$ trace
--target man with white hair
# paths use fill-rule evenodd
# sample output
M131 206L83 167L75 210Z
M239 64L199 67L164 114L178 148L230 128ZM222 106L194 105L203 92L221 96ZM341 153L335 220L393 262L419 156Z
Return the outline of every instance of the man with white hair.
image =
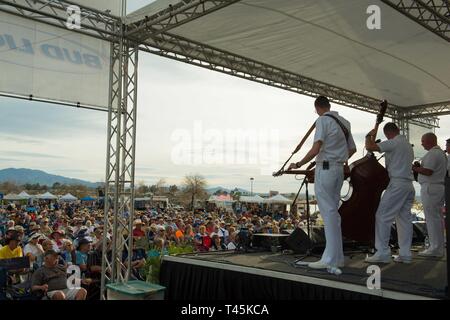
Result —
M441 210L444 204L445 190L445 178L447 170L447 158L444 152L437 144L437 138L435 134L430 132L423 135L421 140L423 148L428 151L422 159L420 167L413 167L413 170L418 173L418 181L421 186L421 198L424 210L430 246L425 250L419 253L420 256L433 257L442 257L444 254L444 231Z

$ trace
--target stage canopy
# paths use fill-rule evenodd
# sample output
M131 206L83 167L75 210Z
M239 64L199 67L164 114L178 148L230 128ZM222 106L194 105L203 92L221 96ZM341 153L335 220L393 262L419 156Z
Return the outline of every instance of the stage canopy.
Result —
M163 38L147 30L147 42L168 50L177 51L179 55L194 56L196 51L203 47L203 54L197 53L196 58L209 62L205 67L213 68L224 59L214 59L215 49L235 63L223 72L241 76L238 71L233 72L233 68L242 70L243 61L254 61L244 66L258 65L260 70L245 71L264 77L264 73L272 67L286 72L278 78L280 82L297 75L303 76L295 85L306 88L306 83L313 81L317 83L300 93L312 95L338 92L332 99L339 103L338 94L346 94L341 102L350 106L353 92L356 100L372 99L379 100L386 99L393 105L410 109L432 104L450 105L450 47L448 41L411 18L389 6L387 1L359 0L306 0L302 1L282 0L243 0L234 2L221 8L180 21L171 20L165 28L169 44L166 48ZM158 0L128 17L130 23L148 16L151 22L164 15L163 9L180 1ZM380 29L369 29L367 22L372 15L366 11L375 4L380 10ZM144 31L136 31L134 35L145 39ZM161 51L161 55L170 56Z

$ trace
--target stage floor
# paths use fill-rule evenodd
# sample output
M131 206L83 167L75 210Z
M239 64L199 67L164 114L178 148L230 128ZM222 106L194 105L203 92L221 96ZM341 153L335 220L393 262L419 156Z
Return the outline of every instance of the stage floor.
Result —
M305 266L294 266L294 262L302 255L265 252L243 253L238 253L227 251L217 252L199 253L164 257L165 261L195 265L205 267L238 272L306 283L377 296L382 298L399 299L445 299L446 277L446 259L428 258L418 257L417 253L413 253L413 262L409 264L400 264L392 262L391 264L379 264L381 271L381 290L369 290L366 285L369 275L367 271L368 264L364 262L365 254L359 252L346 255L346 266L342 269L343 273L339 276L330 274L324 270L316 270L310 269ZM307 257L301 261L317 261L320 257Z

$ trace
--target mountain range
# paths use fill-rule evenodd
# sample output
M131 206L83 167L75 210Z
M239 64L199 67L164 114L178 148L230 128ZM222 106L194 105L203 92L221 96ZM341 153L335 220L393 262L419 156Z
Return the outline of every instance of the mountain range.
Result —
M35 184L46 185L50 187L55 183L70 185L82 185L91 188L96 188L102 184L98 182L96 183L84 180L66 177L58 175L50 174L46 172L39 170L28 169L22 168L9 168L0 170L0 183L9 181L20 185L27 184Z

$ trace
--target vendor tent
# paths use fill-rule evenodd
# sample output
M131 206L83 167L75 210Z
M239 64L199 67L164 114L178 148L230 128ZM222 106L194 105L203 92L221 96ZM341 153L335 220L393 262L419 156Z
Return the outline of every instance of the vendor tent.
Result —
M80 200L84 202L93 201L97 200L96 199L90 196L87 196L80 199Z
M239 202L244 203L264 203L265 201L265 199L258 195L253 195L255 196L242 196L239 198Z
M30 199L33 197L26 192L27 191L21 191L23 192L19 193L19 197L20 196L24 199Z
M38 195L37 198L41 200L56 200L57 198L58 197L54 195L49 192L47 192L41 195Z
M268 204L291 204L292 202L293 201L285 197L280 194L278 194L268 199L264 199L266 200L264 202Z
M4 196L3 200L15 201L26 200L26 199L21 196L17 194L11 193L10 193L5 196Z
M218 203L231 203L235 202L230 195L223 195L215 196L217 195L212 195L208 200L208 202L213 202L217 204Z
M68 202L77 201L78 199L78 198L69 193L67 193L67 194L61 197L60 200L63 201Z

